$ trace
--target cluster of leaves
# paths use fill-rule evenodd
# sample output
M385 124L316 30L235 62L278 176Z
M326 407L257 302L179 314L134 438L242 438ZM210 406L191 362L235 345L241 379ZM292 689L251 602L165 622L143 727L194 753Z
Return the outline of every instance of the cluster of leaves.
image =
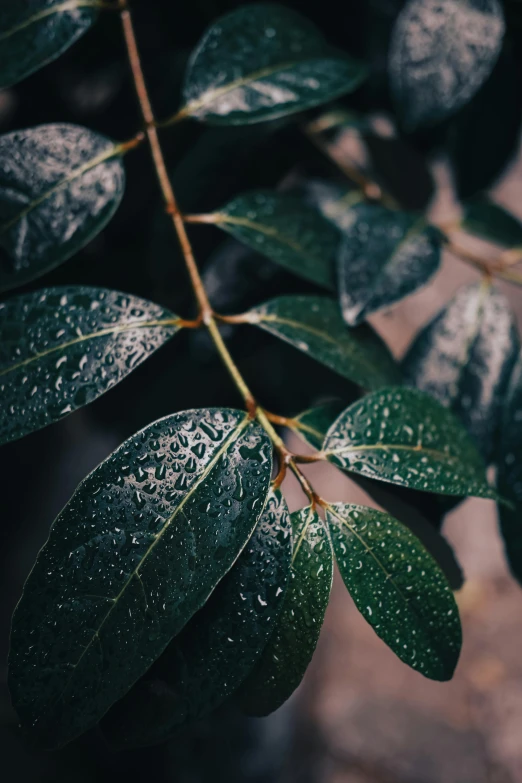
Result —
M273 435L258 412L211 408L178 412L154 422L127 440L83 481L56 520L29 577L13 619L9 672L10 693L22 723L48 748L61 746L100 721L105 735L119 748L159 742L231 698L248 714L265 715L280 706L300 683L316 645L331 590L334 560L360 612L400 659L429 678L450 679L460 652L461 631L457 605L443 569L406 522L412 507L438 525L456 500L469 496L501 498L500 519L513 572L522 579L522 538L517 514L522 500L521 430L522 378L517 332L505 298L487 282L466 288L418 335L400 367L366 319L421 287L438 271L445 235L422 216L327 185L315 199L273 191L245 192L212 213L186 217L187 222L211 224L331 295L285 295L259 305L235 319L272 334L360 387L361 396L350 404L326 404L285 420L318 454L359 481L386 511L320 500L311 492L310 504L291 515L273 477ZM106 392L190 323L153 303L118 291L83 287L45 288L0 302L0 439L3 444L56 421ZM73 125L53 124L10 133L0 138L0 288L5 291L30 281L70 258L105 227L121 201L125 183L123 156L141 142L143 133L123 144ZM181 107L162 127L190 118L213 125L241 125L289 117L354 92L369 76L365 64L328 45L315 27L293 11L276 5L247 5L221 18L205 34L188 63ZM506 25L498 0L409 0L395 20L389 55L389 77L399 127L410 129L444 120L467 105L485 83L502 51ZM91 26L106 3L95 0L32 0L0 9L0 85L11 85L59 55ZM463 227L512 249L522 245L522 224L484 196L464 205ZM497 466L498 490L487 484L486 466Z

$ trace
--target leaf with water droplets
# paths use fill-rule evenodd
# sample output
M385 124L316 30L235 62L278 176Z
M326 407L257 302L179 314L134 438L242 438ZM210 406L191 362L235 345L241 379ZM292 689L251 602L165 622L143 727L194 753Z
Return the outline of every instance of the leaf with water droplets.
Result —
M291 344L344 377L363 387L373 389L400 382L401 375L386 346L368 325L362 325L354 329L348 329L344 323L335 302L327 297L311 296L283 296L269 301L251 310L246 316L249 322Z
M428 282L440 266L441 246L440 233L414 214L392 210L377 205L361 204L351 209L352 221L344 229L338 259L340 300L343 317L348 325L353 326L362 322L372 313L387 307L409 295Z
M13 132L0 136L0 262L0 290L6 290L28 282L64 262L81 249L104 228L119 206L124 191L125 177L121 156L122 148L109 139L85 128L68 124L51 124Z
M428 393L455 412L474 439L486 462L491 459L498 428L500 415L511 372L519 351L519 342L515 320L508 302L500 292L487 286L477 284L462 288L455 297L417 336L403 361L403 369L407 383Z
M464 203L464 211L462 223L462 227L467 231L503 246L512 248L517 247L522 248L522 222L500 205L483 196L479 196Z
M183 91L185 103L180 116L189 116L214 124L238 125L262 121L295 113L314 107L354 90L366 78L366 66L329 46L315 26L293 10L273 4L254 4L235 10L219 19L209 27L192 56L188 66Z
M328 534L316 511L309 506L291 515L294 545L290 581L274 631L258 663L237 694L243 710L248 715L263 716L273 712L287 700L301 681L310 662L316 647L330 595L333 577L333 555Z
M522 584L522 423L522 358L520 355L514 368L503 406L503 417L501 425L497 458L497 489L501 497L513 504L511 508L506 503L498 504L500 528L510 569L515 578Z
M286 504L280 492L270 491L267 503L254 534L231 570L220 583L206 604L171 643L149 671L110 712L101 727L111 743L121 747L134 747L159 743L169 738L185 723L202 718L220 705L241 683L253 668L272 632L282 605L289 573L292 550L290 518Z
M0 89L13 85L57 58L88 30L97 18L99 4L94 0L14 0L8 1L4 0L1 4L0 13Z
M326 435L323 447L324 455L332 462L347 470L372 478L420 490L448 495L496 497L496 493L487 483L484 464L472 440L455 416L429 395L413 389L391 388L370 394L348 407L332 425Z
M180 328L177 316L155 304L131 295L105 289L85 287L46 288L0 303L0 394L3 398L0 413L0 443L6 443L59 420L71 412L89 403L111 388L174 335Z
M317 211L298 197L266 190L240 195L212 216L212 222L258 252L263 254L289 271L305 279L331 290L336 288L335 264L340 239L340 235L336 228Z
M502 7L498 0L409 0L397 18L391 39L389 61L389 74L392 93L405 126L411 129L440 121L458 110L474 96L490 74L500 53L505 27Z
M458 609L450 587L441 569L411 531L388 514L367 507L349 504L337 503L327 507L326 514L330 528L335 556L342 578L358 609L380 637L402 661L429 678L442 681L451 679L458 660L462 641L462 635Z
M254 530L265 505L271 474L271 444L264 430L243 412L229 409L206 409L181 412L157 421L126 441L81 483L57 519L29 577L13 618L9 664L9 687L20 721L47 748L59 747L94 725L115 701L122 698L136 680L143 675L197 610L203 606L213 589L232 566Z

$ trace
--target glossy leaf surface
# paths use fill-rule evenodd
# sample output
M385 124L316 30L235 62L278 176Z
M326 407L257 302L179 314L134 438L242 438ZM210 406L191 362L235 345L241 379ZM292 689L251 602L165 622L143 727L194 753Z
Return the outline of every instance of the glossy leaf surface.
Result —
M451 679L459 656L462 638L458 609L450 587L441 569L410 530L386 513L362 506L338 503L327 508L327 518L330 528L336 560L342 577L357 607L376 632L401 660L427 677L442 681Z
M503 403L511 371L519 352L519 343L515 320L505 297L499 292L479 284L462 288L444 310L419 333L403 361L403 369L407 383L428 393L455 412L474 439L486 461L491 458Z
M214 216L217 225L258 252L262 253L287 270L305 279L334 291L336 285L335 261L340 240L339 233L332 224L300 198L271 191L259 191L241 195L228 204Z
M391 210L376 205L362 204L352 210L353 221L344 231L339 253L339 286L341 306L344 319L349 326L360 324L371 313L389 306L410 294L428 282L440 266L440 236L438 231L413 214Z
M345 469L372 478L416 489L450 495L475 495L481 497L494 497L495 493L487 484L484 465L470 437L455 416L427 394L411 389L392 388L370 394L348 407L331 426L324 441L323 449L328 459Z
M0 303L0 394L3 402L0 411L0 443L8 442L54 422L95 399L121 380L179 330L177 317L157 305L133 296L105 289L82 287L47 288Z
M355 329L347 329L334 301L325 297L307 296L284 296L269 301L247 313L250 322L291 344L344 377L363 387L374 389L395 382L400 382L400 373L385 345L370 327L363 325Z
M257 122L287 115L320 105L355 89L366 76L366 67L343 53L328 46L323 37L313 24L294 11L274 4L253 4L235 10L220 19L209 27L189 62L183 92L185 104L181 114L216 124L241 124Z
M205 603L216 584L231 567L251 535L264 506L271 474L271 447L266 433L243 412L227 409L190 410L161 419L130 438L82 482L53 525L49 539L41 551L14 614L9 661L9 685L13 702L23 726L31 731L46 748L59 747L96 723L148 668L198 609Z
M265 508L252 537L231 570L218 585L209 600L172 642L151 669L111 711L104 722L103 728L110 741L121 747L132 747L162 742L174 734L179 727L190 721L199 719L219 706L241 683L250 672L265 646L277 620L289 576L292 547L290 516L281 493L271 491Z
M294 547L290 581L274 631L257 665L240 690L239 697L243 711L248 715L263 716L273 712L287 700L301 681L315 650L329 599L333 578L333 555L329 538L321 520L309 506L291 515Z
M0 136L0 261L0 291L18 286L43 274L71 257L103 229L119 206L124 190L125 176L117 145L107 138L82 127L66 124L52 124L13 132Z
M90 28L96 19L98 12L95 0L3 0L0 9L0 89L13 85L56 58L67 49Z
M391 88L405 126L412 128L440 121L455 112L471 99L490 74L500 53L505 28L502 7L498 0L409 0L396 20L390 47L389 70Z
M507 247L522 247L522 222L500 205L484 197L477 197L464 205L464 213L462 223L463 228L471 233Z

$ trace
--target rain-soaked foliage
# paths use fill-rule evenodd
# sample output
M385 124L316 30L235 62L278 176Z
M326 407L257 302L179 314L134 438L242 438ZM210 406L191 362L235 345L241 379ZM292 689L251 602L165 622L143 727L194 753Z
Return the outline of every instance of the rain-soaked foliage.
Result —
M510 306L492 278L521 285L522 224L488 193L514 152L522 118L522 18L516 0L353 0L352 4L260 3L171 4L108 0L15 0L0 4L0 82L8 109L0 137L0 290L25 288L0 300L0 437L11 471L24 472L23 435L42 464L56 432L68 422L85 421L112 435L116 448L81 481L55 520L27 580L11 621L8 685L22 730L43 748L58 749L99 724L104 740L118 750L160 744L227 705L247 716L266 716L281 706L298 687L314 654L330 597L335 563L361 615L402 662L435 681L453 677L463 639L453 588L463 577L441 529L445 514L468 495L495 500L512 574L522 581L522 380L519 337ZM400 362L370 317L415 293L439 273L445 247L480 270L482 281L460 289L418 334ZM350 475L385 511L317 496L302 464L319 460ZM434 189L430 165L442 148L451 164L460 219L440 226L427 213ZM488 126L487 96L506 91L505 109L479 155L487 173L479 182L467 158L467 128ZM459 250L454 233L485 237L497 248L494 258ZM289 514L283 481L293 471L303 492L300 508ZM284 442L285 429L301 436L310 451L292 454ZM123 69L127 58L138 97L138 114ZM86 85L74 85L83 66L89 73ZM35 109L34 126L27 128L26 107ZM497 488L488 481L487 468L495 467ZM50 64L64 52L69 65Z

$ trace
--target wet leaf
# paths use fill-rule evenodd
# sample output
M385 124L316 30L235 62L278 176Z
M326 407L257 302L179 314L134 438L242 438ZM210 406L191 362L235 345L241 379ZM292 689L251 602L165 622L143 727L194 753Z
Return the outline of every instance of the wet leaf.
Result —
M336 285L335 263L340 239L339 231L317 211L308 205L300 198L271 191L257 191L238 196L213 216L215 224L255 250L263 254L289 271L305 279L334 291Z
M233 563L252 534L265 502L271 474L271 447L266 433L243 412L227 409L183 411L155 422L125 442L81 483L57 519L29 577L13 618L9 664L9 688L21 723L47 748L59 747L94 725L148 668L206 600Z
M339 254L339 286L341 306L344 319L348 325L353 326L363 322L369 314L387 307L412 293L427 282L437 271L440 265L441 245L439 232L415 215L388 209L375 205L361 204L351 211L354 220L344 229Z
M479 497L495 497L495 492L487 484L484 464L470 437L455 416L429 395L413 389L391 388L370 394L348 407L328 430L323 446L325 456L340 467L367 477L425 491L448 495L475 495Z
M475 94L490 74L500 53L505 28L502 7L498 0L410 0L398 16L393 32L390 46L389 73L391 89L404 124L409 129L441 121L465 105Z
M274 711L287 700L301 681L310 662L316 647L330 595L333 577L333 555L329 538L321 519L311 507L307 507L291 515L294 543L291 578L274 631L256 667L240 689L239 700L243 710L247 715L264 716Z
M0 137L0 291L18 286L43 274L68 259L83 247L104 228L118 207L123 194L125 179L120 147L107 138L82 127L66 124L52 124L9 133Z
M400 382L400 374L386 346L369 326L363 325L355 329L347 329L334 301L325 297L309 296L284 296L269 301L247 313L250 322L291 344L344 377L361 386L373 389L395 382Z
M0 443L11 441L58 420L92 401L115 385L179 330L178 317L157 305L137 297L105 289L82 287L47 288L0 303L0 393L3 402L0 411Z
M366 69L364 65L328 45L314 25L297 13L287 8L273 4L254 4L234 10L220 19L209 27L189 62L183 90L185 105L180 114L215 124L237 125L262 121L295 113L325 103L353 90L366 78Z
M497 488L501 497L512 503L513 507L498 503L498 509L500 528L504 543L507 560L513 576L522 584L522 411L522 359L520 356L514 368L503 407L503 417L500 433L497 463Z
M301 413L292 420L296 423L291 429L313 448L319 451L322 447L326 433L332 424L339 416L346 407L345 403L336 400L309 409Z
M428 393L455 412L474 439L485 460L489 461L492 455L502 407L511 371L519 352L519 343L515 320L505 296L494 289L478 284L462 288L455 297L417 336L403 361L403 369L407 383Z
M98 12L95 0L11 0L3 1L0 10L0 89L13 85L58 57L89 29L96 19Z
M231 570L218 586L207 603L193 618L178 637L174 639L151 669L111 711L104 721L103 728L110 741L120 747L133 747L159 743L173 735L180 726L204 716L220 705L241 683L253 668L274 628L282 604L290 569L292 546L290 519L286 504L280 492L271 491L266 506L254 534Z
M451 679L458 660L462 641L462 635L458 609L450 587L441 569L411 531L388 514L362 506L339 503L327 507L326 515L330 528L335 556L342 578L358 609L380 637L404 663L431 679L442 681Z
M464 206L464 213L462 223L462 227L467 231L503 246L511 248L522 247L522 222L500 205L490 200L486 196L481 196L467 202Z

